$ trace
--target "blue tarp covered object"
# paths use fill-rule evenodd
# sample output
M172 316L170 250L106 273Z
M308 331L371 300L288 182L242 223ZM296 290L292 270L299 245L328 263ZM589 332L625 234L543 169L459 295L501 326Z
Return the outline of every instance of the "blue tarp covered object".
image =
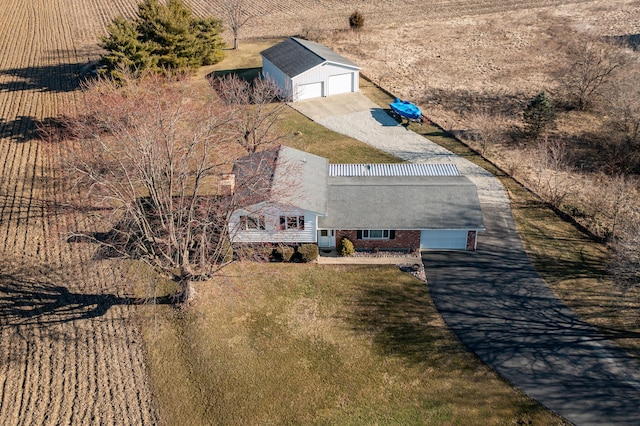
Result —
M403 101L398 98L395 98L394 102L389 104L392 111L404 118L411 120L420 120L422 116L420 108L408 101Z

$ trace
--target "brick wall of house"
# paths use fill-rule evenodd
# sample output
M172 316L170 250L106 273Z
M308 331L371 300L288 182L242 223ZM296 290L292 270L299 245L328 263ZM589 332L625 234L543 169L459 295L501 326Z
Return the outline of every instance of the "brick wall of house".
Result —
M353 242L355 248L362 250L372 250L376 249L385 250L408 250L413 251L419 249L420 245L420 230L395 230L395 239L379 240L371 240L357 239L357 231L336 230L336 243L338 243L343 236L346 237Z
M468 231L467 237L467 241L466 250L472 251L475 250L476 246L477 231Z

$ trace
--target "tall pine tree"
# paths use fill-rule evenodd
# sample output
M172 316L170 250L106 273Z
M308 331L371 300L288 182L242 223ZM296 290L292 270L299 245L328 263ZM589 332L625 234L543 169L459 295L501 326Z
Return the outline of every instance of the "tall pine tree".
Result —
M137 73L147 70L159 71L163 70L170 71L193 69L218 62L223 58L222 48L224 44L220 36L223 30L221 21L213 17L199 18L195 17L192 10L180 0L168 0L164 5L155 0L146 0L138 6L138 17L132 20L117 17L108 28L109 35L101 39L101 46L108 52L100 59L109 72L115 74L122 69Z

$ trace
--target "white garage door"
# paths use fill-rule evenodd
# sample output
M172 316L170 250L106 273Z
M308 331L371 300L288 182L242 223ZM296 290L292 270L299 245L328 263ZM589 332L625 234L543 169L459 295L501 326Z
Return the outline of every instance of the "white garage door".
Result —
M317 82L315 83L306 84L302 85L298 85L297 88L298 89L297 98L299 100L315 98L323 96L323 82Z
M467 239L467 230L423 230L421 233L420 247L424 249L459 249L463 250L466 249Z
M328 96L344 93L353 92L353 73L347 73L345 74L341 74L329 76L328 85Z

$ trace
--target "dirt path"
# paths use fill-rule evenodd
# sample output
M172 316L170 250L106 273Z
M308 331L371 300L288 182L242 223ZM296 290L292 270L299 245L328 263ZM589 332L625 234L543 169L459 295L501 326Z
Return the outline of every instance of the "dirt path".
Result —
M0 423L4 425L43 424L155 424L156 418L150 390L147 383L142 342L132 317L135 307L128 304L120 264L91 261L93 247L66 243L63 234L70 230L88 228L91 218L62 207L77 201L71 193L60 190L52 165L57 154L32 138L36 123L74 106L76 99L77 73L92 52L96 31L123 6L117 2L80 2L69 0L5 0L0 10L0 239L0 360Z

